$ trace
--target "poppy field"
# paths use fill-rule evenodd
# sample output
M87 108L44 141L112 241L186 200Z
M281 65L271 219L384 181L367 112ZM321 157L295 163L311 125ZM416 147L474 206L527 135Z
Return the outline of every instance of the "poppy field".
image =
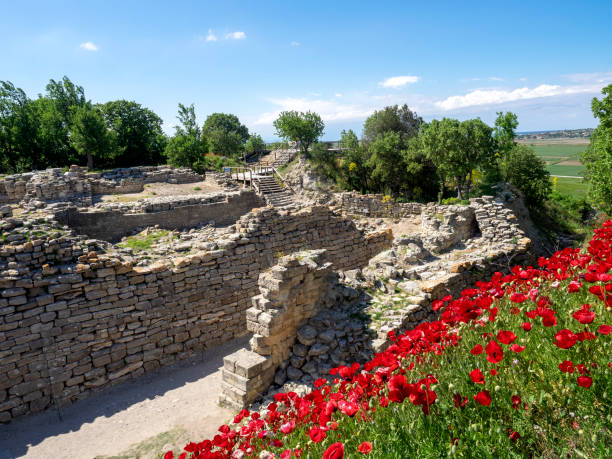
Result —
M366 364L337 367L331 371L332 380L318 379L310 394L280 393L262 412L241 411L230 424L221 426L215 438L188 443L182 452L166 452L163 458L276 458L409 457L608 457L612 447L612 325L612 221L605 221L584 250L565 248L547 259L540 258L536 267L514 267L509 275L497 274L463 291L459 298L446 297L433 302L433 308L440 311L440 320L425 323L399 336L391 335L392 345Z

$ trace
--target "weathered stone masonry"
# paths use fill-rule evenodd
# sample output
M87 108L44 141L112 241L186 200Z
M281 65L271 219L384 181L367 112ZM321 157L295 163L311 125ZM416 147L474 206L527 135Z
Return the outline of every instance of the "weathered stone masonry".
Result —
M261 272L274 264L277 257L303 249L327 249L327 257L336 271L364 266L372 256L391 245L391 232L387 231L365 234L357 229L354 224L325 207L310 207L294 213L280 212L272 208L256 209L236 222L237 233L218 243L218 250L198 253L143 267L135 267L118 257L95 254L95 241L84 241L68 235L3 243L0 248L0 422L7 422L18 416L48 408L53 401L63 404L85 397L92 391L113 385L168 364L245 333L246 311L254 295L258 293L257 280Z

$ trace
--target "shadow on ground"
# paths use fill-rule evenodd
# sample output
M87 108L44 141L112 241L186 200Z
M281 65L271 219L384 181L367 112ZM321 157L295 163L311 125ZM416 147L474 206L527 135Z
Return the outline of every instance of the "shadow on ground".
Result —
M0 426L0 459L9 459L23 456L56 458L65 457L93 457L99 454L94 445L89 449L84 445L73 445L74 441L83 441L76 438L72 442L63 435L81 430L84 426L102 418L109 418L134 408L136 404L166 396L168 392L212 375L223 365L223 357L247 345L249 336L245 336L220 345L206 351L198 357L179 362L120 385L95 394L85 399L59 409L52 408L42 413L21 418L7 425ZM202 405L193 409L219 409L216 400L221 387L205 387L201 395ZM51 446L42 451L35 447L51 437L64 436L61 442L52 440L56 447L61 443L66 443L66 449L62 451L56 450ZM164 409L172 410L180 404L173 394ZM116 445L118 450L143 440L150 435L140 438L131 438L130 444ZM114 439L108 426L102 426L111 443L122 432L118 432ZM143 418L136 421L143 423L154 422L150 419ZM121 429L122 420L119 420L116 428ZM78 451L90 451L83 456ZM89 436L98 436L94 430ZM215 430L219 425L211 426ZM161 408L155 408L158 413Z

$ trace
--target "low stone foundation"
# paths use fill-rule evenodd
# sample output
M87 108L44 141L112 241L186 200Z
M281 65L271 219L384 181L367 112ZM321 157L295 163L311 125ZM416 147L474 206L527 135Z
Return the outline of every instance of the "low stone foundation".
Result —
M356 192L344 192L334 194L334 201L340 208L344 212L350 215L359 215L376 218L404 218L416 215L420 215L424 205L417 203L399 203L387 198L382 194L371 194L363 195Z

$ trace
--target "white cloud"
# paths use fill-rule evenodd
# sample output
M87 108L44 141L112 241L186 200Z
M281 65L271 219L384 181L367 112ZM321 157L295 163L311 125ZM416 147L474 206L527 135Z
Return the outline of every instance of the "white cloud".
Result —
M339 98L343 96L341 93L335 93L335 97L338 97Z
M245 32L241 31L235 31L237 32L232 32L225 35L225 38L228 39L232 39L237 40L246 39L246 36Z
M269 125L277 118L281 111L293 110L306 112L311 111L318 113L325 122L352 120L361 119L370 115L375 109L366 105L357 103L353 104L340 103L334 99L330 100L299 98L293 98L289 97L282 99L271 99L268 101L280 108L276 111L263 113L254 121L254 125Z
M417 76L393 76L395 77L390 77L379 83L379 85L383 87L394 88L398 88L406 85L407 84L412 84L418 82L421 78Z
M82 49L89 51L98 51L99 48L93 42L89 41L87 42L81 43L79 47Z
M503 78L492 76L494 77L489 77L489 80L492 81L504 81L504 79Z
M526 77L522 77L518 79L523 82L528 80L527 79Z
M534 88L523 87L511 90L501 89L480 89L472 91L464 95L451 96L441 101L434 102L437 107L446 111L467 107L485 105L506 103L510 102L547 97L585 93L597 92L597 87L592 85L584 86L568 86L564 87L559 85L542 84Z
M293 46L300 46L300 43L296 41L291 41L290 45Z
M598 83L600 84L608 82L612 79L612 72L595 72L591 73L578 73L566 75L563 75L564 78L572 82L577 83Z
M217 41L217 37L213 32L211 28L210 30L209 28L208 33L205 38L205 41L208 42L213 42Z

